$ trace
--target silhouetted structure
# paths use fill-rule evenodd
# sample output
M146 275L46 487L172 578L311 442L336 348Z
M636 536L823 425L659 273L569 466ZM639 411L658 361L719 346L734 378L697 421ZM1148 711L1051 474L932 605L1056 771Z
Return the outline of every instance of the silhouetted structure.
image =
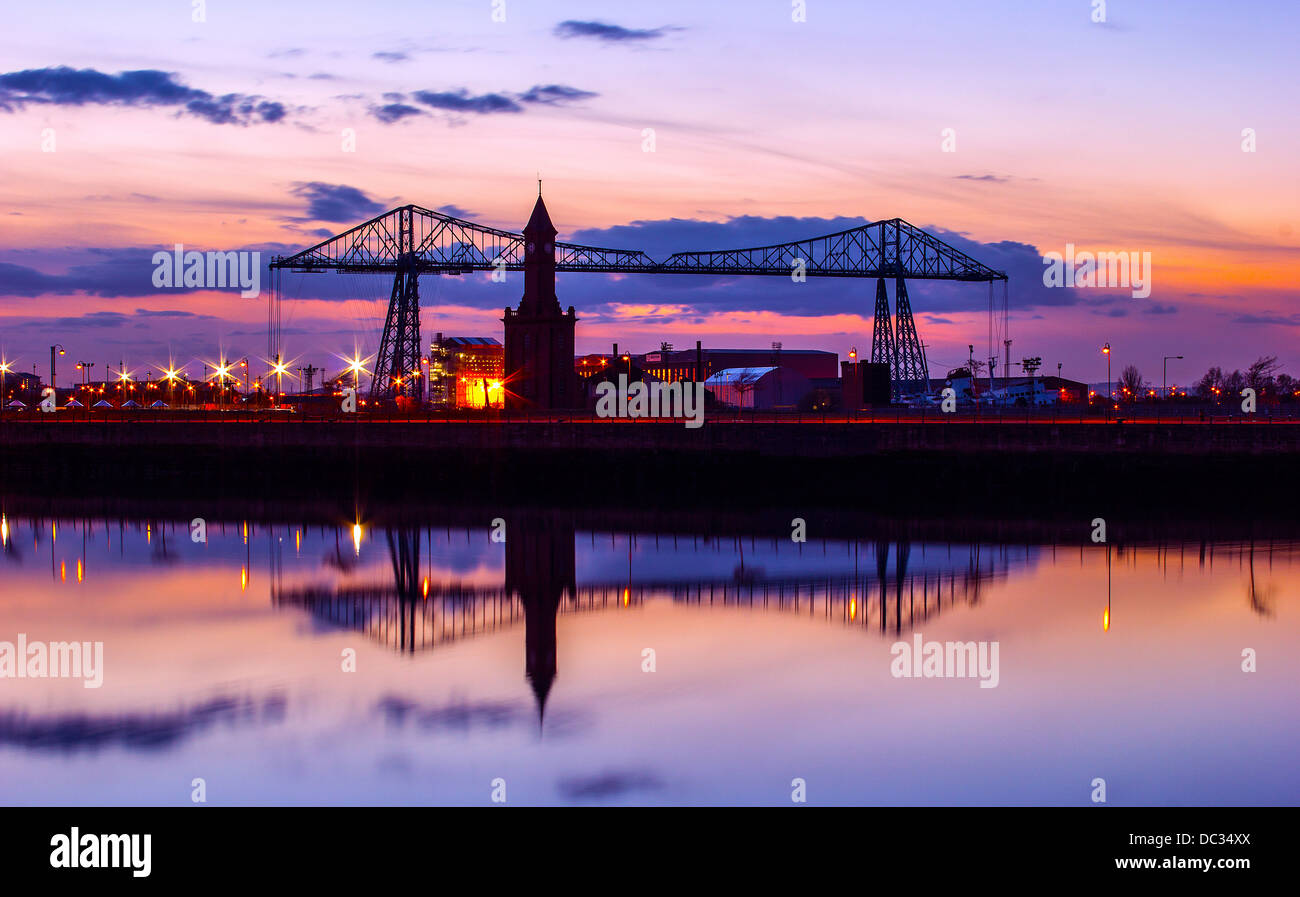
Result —
M574 370L575 310L571 305L567 312L562 312L555 291L555 230L540 194L525 229L524 292L517 310L506 307L504 319L506 390L506 406L513 409L565 409L581 407L583 403Z
M298 253L271 261L271 344L279 345L277 304L283 292L280 279L283 270L393 273L395 278L371 395L392 396L418 366L419 326L417 276L428 273L462 274L477 270L526 272L525 294L518 311L506 310L506 374L522 370L520 398L509 407L568 408L578 406L576 381L553 365L554 359L567 352L566 366L572 368L574 310L562 315L554 295L554 272L736 275L877 278L873 361L890 365L895 393L911 395L924 387L929 371L914 323L904 281L916 279L990 283L990 323L993 317L992 281L1004 282L1003 331L1006 327L1007 275L988 267L936 237L897 218L876 221L833 234L761 247L679 252L658 262L643 252L559 242L539 193L532 217L523 235L509 233L412 205L396 208ZM891 324L885 278L895 279L895 324Z

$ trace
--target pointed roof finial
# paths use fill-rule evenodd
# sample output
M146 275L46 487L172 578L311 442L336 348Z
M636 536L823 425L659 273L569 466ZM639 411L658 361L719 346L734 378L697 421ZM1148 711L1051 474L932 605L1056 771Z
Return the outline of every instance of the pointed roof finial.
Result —
M539 175L538 180L538 195L540 199L542 192L542 181Z

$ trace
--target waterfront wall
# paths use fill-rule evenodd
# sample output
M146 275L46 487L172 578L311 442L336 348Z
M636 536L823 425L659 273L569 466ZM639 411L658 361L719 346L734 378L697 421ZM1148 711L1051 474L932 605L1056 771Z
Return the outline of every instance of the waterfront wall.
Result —
M360 417L335 420L194 421L26 420L0 423L0 490L122 493L278 494L300 497L339 492L381 496L508 497L520 502L765 504L798 500L831 506L867 502L873 507L979 507L991 500L1019 508L1158 502L1170 507L1295 508L1300 424L916 422L886 423L762 423L711 421L695 431L677 423L609 421L483 423L370 420Z

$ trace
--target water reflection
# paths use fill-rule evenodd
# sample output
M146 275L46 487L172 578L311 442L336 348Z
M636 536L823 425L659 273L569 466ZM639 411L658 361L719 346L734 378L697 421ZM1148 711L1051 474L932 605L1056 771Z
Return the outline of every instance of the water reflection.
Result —
M175 783L213 767L235 802L481 802L495 763L529 802L781 802L780 784L806 766L837 785L821 799L846 803L1078 802L1070 789L1110 763L1141 783L1128 791L1134 802L1270 803L1297 798L1294 764L1277 765L1297 733L1294 596L1300 555L1293 543L1006 544L902 538L792 542L777 535L621 532L580 525L573 512L523 508L506 513L501 542L492 529L339 523L335 526L208 520L205 541L194 541L186 521L0 518L0 639L103 639L108 659L102 692L51 679L0 679L0 797L9 802L92 802L124 774L141 802L182 801ZM923 630L927 638L1001 639L1005 668L999 689L981 694L952 681L904 685L887 674L891 642ZM1235 669L1243 647L1270 658L1253 679ZM1251 763L1224 733L1254 731ZM357 674L340 671L340 651L357 651ZM56 755L72 766L66 786L48 764ZM647 648L659 656L653 676L641 666Z

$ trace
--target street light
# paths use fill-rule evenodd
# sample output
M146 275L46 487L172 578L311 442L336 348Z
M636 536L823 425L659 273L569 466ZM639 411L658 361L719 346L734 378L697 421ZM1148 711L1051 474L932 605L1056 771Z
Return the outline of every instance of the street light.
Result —
M120 394L119 401L119 406L127 400L126 394L125 385L131 381L130 373L125 370L123 362L119 361L118 380L118 389Z
M12 372L11 362L0 360L0 412L4 411L4 404L3 400L5 396L4 380L6 375Z
M168 405L174 404L174 387L175 383L179 378L180 371L170 366L163 372L164 378L168 384Z
M1162 364L1162 393L1167 394L1167 361L1172 358L1178 360L1184 359L1182 355L1177 355L1175 356L1164 356Z
M1107 363L1107 417L1109 420L1112 400L1111 371L1111 347L1107 341L1101 350L1106 357Z
M230 372L231 364L230 366L223 357L219 362L214 371L214 377L216 378L218 387L218 402L219 410L224 410L224 398L225 382L227 378L234 379L235 375Z
M51 371L50 386L55 389L54 398L56 406L57 404L56 371L56 348L58 356L66 354L64 348L61 344L55 344L50 347L51 359L50 365Z

